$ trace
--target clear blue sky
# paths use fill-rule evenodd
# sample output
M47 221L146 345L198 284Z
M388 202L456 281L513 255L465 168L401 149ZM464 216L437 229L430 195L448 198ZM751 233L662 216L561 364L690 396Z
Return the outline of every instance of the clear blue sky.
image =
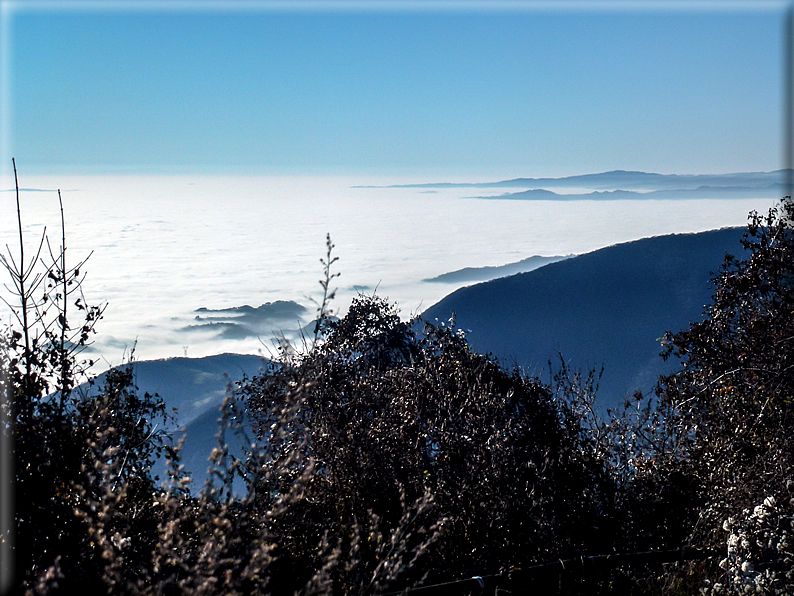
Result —
M385 8L375 2L352 5L248 4L231 11L222 4L144 4L115 3L75 5L29 1L3 4L3 160L12 154L28 173L191 171L331 174L478 175L559 175L618 169L687 173L768 170L783 167L784 120L783 73L785 4L720 2L647 5L582 3L557 8L539 4L414 4L412 9Z

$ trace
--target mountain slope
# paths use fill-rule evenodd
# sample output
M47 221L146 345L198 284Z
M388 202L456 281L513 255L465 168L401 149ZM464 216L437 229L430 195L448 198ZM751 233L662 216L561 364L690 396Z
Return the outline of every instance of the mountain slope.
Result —
M134 361L135 382L141 392L157 393L163 398L169 410L177 407L179 426L184 426L210 409L217 410L225 396L228 385L246 376L250 377L256 374L263 365L263 358L253 355L229 354L228 353L199 358L172 358L148 361ZM103 375L98 378L101 383Z
M185 438L182 455L182 463L194 479L192 489L198 491L205 483L209 455L217 444L216 437L219 428L220 408L229 387L242 378L255 376L266 363L260 356L227 353L201 358L175 358L134 362L134 379L140 393L159 394L170 413L172 408L177 408L177 421L167 429L172 435L175 445L184 434ZM165 460L162 458L155 462L153 472L162 482L167 477ZM236 456L241 455L240 437L228 437ZM98 376L95 387L102 387L105 373ZM240 493L243 487L239 482L235 486Z
M560 256L543 256L535 255L517 262L499 266L469 267L439 275L435 277L421 280L428 283L458 283L486 281L515 274L531 271L550 263L569 258L574 255Z
M219 408L211 408L191 421L176 433L177 442L184 432L184 442L181 454L181 462L190 474L193 480L191 486L192 494L196 494L205 486L210 466L210 457L214 448L218 447L218 436L220 425L221 412ZM239 459L244 459L245 451L256 438L253 426L248 420L243 420L243 431L226 431L224 436L230 455ZM162 479L167 478L165 462L161 460L155 465L155 473ZM236 493L242 496L246 491L244 482L239 478L235 478L233 486Z
M740 257L743 249L739 243L745 228L727 228L703 233L660 236L612 246L545 266L536 270L463 288L447 296L422 314L425 321L446 320L455 312L459 328L470 330L469 340L474 350L493 353L506 365L518 364L530 373L547 377L548 361L556 362L558 351L574 369L605 368L599 390L599 405L610 408L638 389L646 391L652 388L658 375L670 369L672 363L662 363L660 339L667 330L677 331L700 319L704 307L711 299L710 278L719 268L726 252Z

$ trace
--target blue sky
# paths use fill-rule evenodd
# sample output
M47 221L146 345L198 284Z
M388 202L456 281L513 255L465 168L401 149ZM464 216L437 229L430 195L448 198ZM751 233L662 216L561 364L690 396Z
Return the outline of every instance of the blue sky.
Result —
M3 1L3 172L12 154L29 174L202 171L220 173L398 175L438 177L564 175L616 169L693 173L769 170L784 167L784 3L539 4L415 3L407 10L374 2L355 4L245 3L230 9L221 4L171 3L44 3Z

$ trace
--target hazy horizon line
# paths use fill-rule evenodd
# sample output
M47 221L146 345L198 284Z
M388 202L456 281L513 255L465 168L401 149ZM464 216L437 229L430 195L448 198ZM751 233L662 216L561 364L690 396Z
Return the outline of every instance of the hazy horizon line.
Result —
M768 166L760 169L709 171L676 171L661 169L650 170L627 167L615 167L608 169L597 169L577 170L571 168L529 172L525 172L520 168L488 168L477 171L453 166L443 171L436 169L423 171L412 168L392 168L380 170L351 170L347 168L327 168L309 167L280 169L254 166L117 166L54 165L50 166L17 166L19 176L44 177L84 177L110 176L171 177L191 176L210 177L242 177L307 178L311 177L344 178L443 178L447 181L470 179L478 180L487 178L497 181L529 179L562 179L571 177L615 173L637 173L667 176L721 176L745 174L766 174L794 172L794 168ZM373 185L362 185L361 188L373 188ZM5 175L14 175L10 169Z

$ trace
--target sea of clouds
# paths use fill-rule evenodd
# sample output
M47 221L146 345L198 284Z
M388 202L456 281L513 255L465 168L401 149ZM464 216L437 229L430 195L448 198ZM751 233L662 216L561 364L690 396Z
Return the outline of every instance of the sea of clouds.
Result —
M745 225L749 210L767 211L770 199L687 200L537 201L470 199L471 188L389 188L385 186L416 181L396 178L233 176L129 176L21 177L21 208L28 255L32 254L45 225L53 247L60 245L60 216L56 189L61 188L66 216L67 258L73 263L94 251L86 266L85 294L89 303L108 303L92 348L102 360L101 368L118 363L135 344L137 359L207 355L225 352L269 353L274 333L281 332L291 338L316 316L325 247L327 233L334 244L337 297L331 306L343 313L357 292L375 292L398 303L405 317L422 311L458 287L455 283L429 283L421 281L463 268L504 265L535 255L549 256L588 252L615 243L656 235ZM13 181L2 180L0 246L19 256ZM11 321L10 313L3 307L0 323Z

